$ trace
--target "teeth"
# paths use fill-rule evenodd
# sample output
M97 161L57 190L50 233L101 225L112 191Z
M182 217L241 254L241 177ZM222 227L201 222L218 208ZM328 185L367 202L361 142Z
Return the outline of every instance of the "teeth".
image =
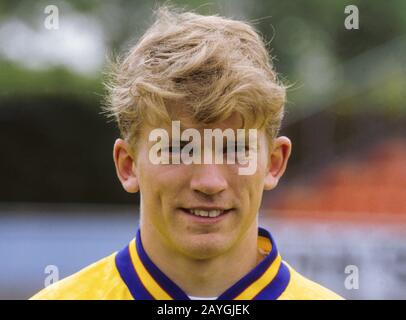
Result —
M189 209L190 213L197 216L208 217L215 217L219 216L222 212L222 210L211 210L207 211L207 210Z
M209 211L209 217L216 217L220 215L221 213L221 211L219 210L213 210Z

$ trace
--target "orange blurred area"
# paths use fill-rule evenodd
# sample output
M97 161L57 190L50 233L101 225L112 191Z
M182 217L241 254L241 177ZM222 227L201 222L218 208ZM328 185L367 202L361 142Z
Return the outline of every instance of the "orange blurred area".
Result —
M354 150L355 157L339 160L320 172L315 179L287 187L276 198L268 200L264 208L278 211L285 218L300 218L335 221L341 221L369 223L399 223L406 224L406 138L393 138L372 147L366 152L359 154Z

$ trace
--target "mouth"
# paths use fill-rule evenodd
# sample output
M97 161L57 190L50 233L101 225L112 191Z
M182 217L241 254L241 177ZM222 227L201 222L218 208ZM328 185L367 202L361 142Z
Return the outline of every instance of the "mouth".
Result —
M187 214L191 216L196 217L200 219L215 220L217 220L222 217L229 213L233 209L217 208L181 208L182 211Z

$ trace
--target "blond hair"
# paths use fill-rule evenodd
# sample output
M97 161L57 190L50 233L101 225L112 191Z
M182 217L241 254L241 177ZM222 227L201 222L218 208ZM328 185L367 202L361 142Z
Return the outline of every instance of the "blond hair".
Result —
M143 123L153 124L171 120L171 106L178 106L198 123L203 125L225 120L234 112L238 112L243 118L245 127L265 128L268 137L273 138L277 135L283 118L286 89L278 80L263 40L250 24L218 16L205 16L190 12L185 12L164 6L155 11L156 20L153 24L123 58L114 63L107 86L108 92L105 109L108 115L115 118L123 138L134 144Z

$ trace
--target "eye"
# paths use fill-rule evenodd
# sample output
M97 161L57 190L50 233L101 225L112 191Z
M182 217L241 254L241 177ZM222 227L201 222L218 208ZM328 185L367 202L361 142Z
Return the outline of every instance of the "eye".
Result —
M179 146L169 145L168 147L162 148L162 152L171 153L180 153L184 146L188 144L188 142L186 141L181 141Z

